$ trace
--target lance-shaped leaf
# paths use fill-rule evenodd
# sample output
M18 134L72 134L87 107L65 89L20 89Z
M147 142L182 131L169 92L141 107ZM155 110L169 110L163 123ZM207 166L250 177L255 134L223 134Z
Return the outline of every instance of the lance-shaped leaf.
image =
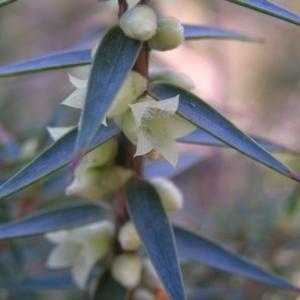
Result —
M300 181L300 176L281 163L246 134L240 130L224 117L202 100L193 94L178 87L166 84L161 84L153 87L150 92L153 96L159 99L167 99L175 96L180 95L177 113L201 129L207 132L226 144L247 156L263 164L280 173L297 181Z
M227 145L222 142L206 132L198 128L198 129L189 134L188 135L178 139L176 140L180 143L191 144L216 146L227 147ZM276 152L291 153L296 155L300 155L300 154L293 150L291 150L283 146L276 143L274 143L263 138L252 135L249 135L255 142L268 151Z
M145 162L145 166L144 175L145 177L150 179L150 178L158 176L169 177L169 178L174 177L179 174L192 167L198 163L205 160L206 156L201 154L193 153L187 153L183 154L179 154L177 165L174 167L167 161L166 160L156 161L152 161L146 160Z
M0 0L0 7L5 5L10 4L17 1L18 0Z
M71 162L77 134L77 127L57 141L15 175L0 187L0 200L42 179L65 166ZM111 126L106 127L102 126L89 146L89 151L100 145L114 136L118 133L118 128Z
M269 284L281 288L299 291L299 288L277 275L267 271L238 254L233 252L210 240L200 235L188 231L182 228L174 227L174 232L179 253L194 260L209 266L254 280L263 283Z
M300 25L300 16L281 7L265 0L224 0L230 2L249 8L260 12L265 14L270 15L288 22L298 25Z
M189 40L210 39L228 39L232 40L249 41L258 41L258 39L252 36L248 35L242 33L224 29L207 26L189 25L183 25L184 27L184 34L185 40Z
M107 270L101 277L97 285L96 289L92 298L94 300L106 299L119 300L126 300L128 296L128 292L126 288L125 288L116 281L114 279L111 275L110 270Z
M154 267L171 300L182 300L186 299L179 265L174 240L173 232L169 222L168 217L165 211L158 194L152 185L146 181L136 180L129 183L125 190L125 197L127 206L131 219L134 223L141 239L146 252Z
M107 215L102 207L92 204L87 204L83 205L77 205L66 207L59 207L45 210L23 219L0 226L0 240L7 239L25 237L34 235L43 234L47 232L60 230L73 227L95 222L104 219Z
M0 279L0 288L3 288L11 290L26 290L33 291L37 290L72 289L78 289L74 282L70 273L60 273L56 274L49 274L37 277L31 278L27 278L23 280L6 280Z
M6 77L19 75L37 72L56 69L86 65L91 64L92 60L91 53L91 49L82 49L78 50L71 50L52 53L48 55L25 61L19 62L5 66L0 67L0 77Z
M108 31L102 40L95 55L90 75L85 103L83 110L78 136L76 148L77 154L85 150L86 146L90 143L93 137L96 133L100 125L123 83L127 75L132 68L140 51L142 43L139 41L128 38L119 27L114 27Z

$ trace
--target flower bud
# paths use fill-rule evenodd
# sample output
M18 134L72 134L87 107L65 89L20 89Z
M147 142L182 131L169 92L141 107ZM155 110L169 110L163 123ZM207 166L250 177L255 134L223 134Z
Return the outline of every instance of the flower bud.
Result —
M158 276L152 264L148 258L146 259L145 259L143 263L142 280L142 284L149 290L153 292L158 288L162 287L162 285Z
M102 167L96 167L90 168L79 177L74 179L72 183L67 187L66 192L67 195L71 195L74 194L91 199L99 198L114 191L119 188L123 185L134 175L134 171L120 167L116 166L106 166Z
M155 177L150 179L150 183L151 182L158 193L164 206L166 210L170 212L174 212L178 211L182 208L183 204L183 196L181 192L172 181L164 177Z
M155 13L152 8L145 5L138 5L129 10L125 12L120 19L120 26L123 31L128 37L142 41L148 40L155 34L156 30L156 17Z
M128 288L133 288L139 284L141 277L142 262L141 259L138 255L134 254L122 254L118 256L117 256L113 262L111 266L111 272L114 279L116 280L125 287Z
M182 88L186 90L190 90L194 88L195 86L192 80L186 75L182 73L176 72L171 69L167 68L159 68L161 69L157 69L150 71L149 78L151 82L160 83L169 83Z
M76 167L75 171L75 175L78 179L88 168L99 166L102 166L115 158L117 151L117 143L115 139L111 139L106 142L102 144L83 156L78 166Z
M181 24L176 18L170 17L166 17L161 19L157 22L157 30L155 35L149 40L149 44L151 48L157 50L161 51L165 51L173 49L179 46L184 40L184 28Z
M134 292L133 299L134 300L155 300L154 295L150 293L150 292L143 288L139 288Z
M131 221L128 221L122 226L119 232L118 239L123 250L136 250L141 246L141 242L138 234L134 225Z
M128 104L134 103L144 92L146 90L147 80L141 75L135 71L131 71L126 78L124 83L121 88L111 106L106 116L109 118L119 115L123 113L129 109Z

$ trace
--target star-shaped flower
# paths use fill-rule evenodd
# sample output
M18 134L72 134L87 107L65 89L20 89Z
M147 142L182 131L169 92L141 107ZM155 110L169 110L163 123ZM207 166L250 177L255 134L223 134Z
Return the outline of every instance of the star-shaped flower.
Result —
M135 155L145 155L153 149L157 151L174 166L177 164L178 156L178 151L175 139L187 135L197 128L176 113L179 103L179 94L178 96L161 101L150 100L143 97L138 103L133 104L129 104L131 111L125 113L119 118L118 122L124 133L130 141L137 145L137 149Z
M112 246L114 234L114 227L112 223L108 221L103 221L101 222L95 223L72 229L47 233L45 236L48 240L56 244L56 246L50 254L47 260L47 267L54 269L69 267L72 267L72 275L76 283L80 288L84 288L86 284L88 276L94 264L108 253Z

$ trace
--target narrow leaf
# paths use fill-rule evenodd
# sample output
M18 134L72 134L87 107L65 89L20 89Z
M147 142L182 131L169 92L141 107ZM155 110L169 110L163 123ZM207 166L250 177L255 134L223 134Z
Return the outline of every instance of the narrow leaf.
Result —
M155 97L161 99L165 99L173 97L180 94L180 101L177 113L201 129L207 132L221 141L245 155L263 164L280 173L297 181L300 181L300 176L281 163L265 150L261 147L251 138L236 127L228 120L202 100L191 93L180 88L166 84L162 84L156 86L151 89L151 94Z
M83 205L77 205L66 207L60 207L42 211L33 215L20 220L3 225L0 228L0 240L5 239L25 237L34 235L43 234L50 231L54 231L82 225L98 221L106 217L105 211L99 206L92 204L87 204Z
M174 177L200 162L206 159L206 156L200 154L192 153L187 153L185 154L179 154L178 161L178 162L175 168L170 163L165 160L163 160L156 162L151 161L147 160L145 161L145 165L144 176L149 179L156 176L170 177L168 178Z
M71 162L77 134L77 128L75 128L56 142L26 166L18 173L6 182L0 187L0 200L42 179L65 166ZM111 126L106 127L102 126L93 140L89 147L89 151L100 145L114 136L118 133L118 128Z
M176 140L180 143L191 144L202 145L219 146L226 147L227 145L222 142L206 132L198 128L198 129L188 135L178 139ZM276 143L271 142L263 138L252 135L249 135L255 142L265 149L269 151L276 152L286 152L294 154L299 155L298 153Z
M184 27L184 32L185 40L211 39L228 39L232 40L249 41L258 41L258 39L252 36L245 34L229 30L218 28L208 26L188 25L183 25Z
M180 253L196 261L215 268L235 274L263 283L286 289L300 290L296 286L275 274L269 272L238 254L233 252L210 240L198 234L190 232L178 227L174 227L174 231L178 250Z
M128 184L125 191L125 198L130 217L134 223L141 239L146 252L154 267L171 300L181 300L186 299L179 265L174 240L173 232L166 213L159 197L155 189L147 181L137 180Z
M300 25L300 16L279 6L269 2L265 0L226 0L226 1L246 7L260 12L265 14L270 15L285 21L298 25Z
M8 5L6 4L10 4L17 1L18 0L0 0L0 7L3 6Z
M3 288L11 290L41 290L74 289L78 289L73 280L70 273L65 273L61 274L60 273L56 274L49 274L33 278L29 278L22 280L6 280L0 279L0 288Z
M48 55L32 59L19 62L5 66L0 67L0 77L6 77L19 75L37 72L56 69L86 65L91 64L92 60L91 53L91 49L82 49L78 50L71 50L52 53Z
M118 300L126 300L128 296L128 291L121 285L113 279L111 275L109 270L107 270L100 279L98 283L92 299L95 300L107 299Z
M107 111L122 85L127 75L132 68L140 51L142 43L139 41L128 38L119 27L112 27L103 38L101 43L99 46L93 62L91 73L89 79L87 94L84 108L82 114L82 119L80 125L76 148L77 154L86 149L84 149L90 142L100 126L104 118Z

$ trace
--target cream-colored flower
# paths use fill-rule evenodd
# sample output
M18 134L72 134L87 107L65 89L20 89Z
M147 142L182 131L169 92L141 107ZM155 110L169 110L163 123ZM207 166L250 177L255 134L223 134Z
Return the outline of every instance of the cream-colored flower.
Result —
M131 142L137 145L137 149L135 155L145 155L153 149L157 151L174 166L177 164L178 156L178 151L175 139L187 135L197 128L183 118L176 114L179 102L179 95L175 97L161 101L150 100L143 97L138 103L130 104L131 110L119 117L117 121L124 133Z
M118 239L120 243L122 249L125 250L131 251L132 250L137 250L141 245L141 241L134 225L133 222L129 221L128 221L121 227L118 235Z
M90 272L94 264L108 253L113 243L114 233L114 225L109 220L95 223L72 229L46 233L45 238L57 245L50 254L47 260L47 267L53 269L72 267L72 275L77 285L81 288L85 287Z
M145 78L135 71L131 71L127 76L123 84L106 115L107 118L111 118L118 115L123 113L129 109L128 104L135 102L137 98L141 96L144 92L146 88L147 82ZM77 89L62 102L62 104L72 107L80 109L84 108L85 96L87 88L88 80L82 80L69 75L69 78L71 82Z

